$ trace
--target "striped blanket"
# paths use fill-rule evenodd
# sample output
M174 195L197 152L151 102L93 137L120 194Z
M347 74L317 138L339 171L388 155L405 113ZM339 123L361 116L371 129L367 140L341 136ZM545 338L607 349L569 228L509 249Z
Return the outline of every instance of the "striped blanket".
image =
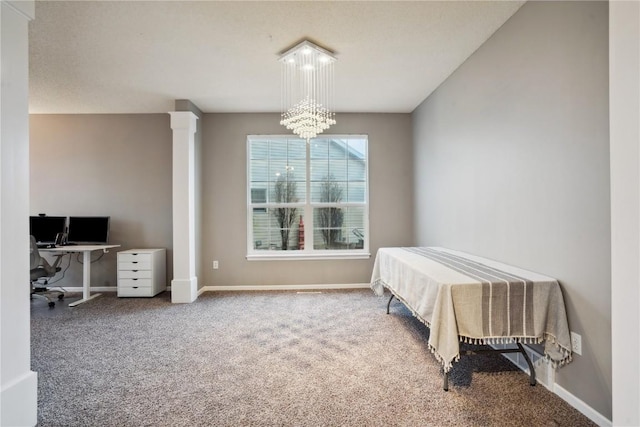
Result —
M555 368L571 361L571 341L562 292L556 279L461 252L437 247L417 247L413 248L380 248L376 257L371 282L372 289L380 296L386 287L411 310L413 314L430 328L429 347L448 372L460 356L459 341L481 344L517 342L524 343L544 343L545 356Z

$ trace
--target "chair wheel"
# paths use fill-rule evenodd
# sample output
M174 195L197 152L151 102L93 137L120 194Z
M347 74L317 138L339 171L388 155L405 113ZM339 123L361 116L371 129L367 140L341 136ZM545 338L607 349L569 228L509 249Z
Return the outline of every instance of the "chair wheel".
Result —
M65 295L62 294L58 295L58 300L63 300L64 296Z
M48 303L48 305L51 309L52 308L55 306L55 302L51 301Z

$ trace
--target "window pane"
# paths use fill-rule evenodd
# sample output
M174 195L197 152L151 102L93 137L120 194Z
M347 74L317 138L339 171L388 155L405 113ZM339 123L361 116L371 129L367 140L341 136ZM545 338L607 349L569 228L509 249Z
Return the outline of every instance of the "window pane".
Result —
M338 250L361 249L364 247L364 208L358 207L341 208L339 207L314 208L314 249L323 250Z
M340 140L332 139L329 145L329 157L332 159L345 159L347 155L347 145L344 140Z
M300 208L276 208L266 209L254 208L252 212L253 218L253 249L260 250L298 250L304 247L304 233L300 226L300 217L304 215L304 209Z
M346 232L346 242L350 248L357 249L362 249L364 244L365 222L364 217L365 209L362 207L348 207L345 212L344 224Z
M346 183L333 180L327 180L320 182L314 182L310 184L312 195L312 202L325 203L337 203L346 201Z
M278 179L271 183L270 188L270 203L296 203L304 201L304 182L300 183L292 180L288 180L286 175L282 176L279 176Z
M269 216L266 209L262 208L254 208L252 211L253 237L254 243L254 249L268 249L269 243Z
M250 173L250 181L267 181L269 172L268 165L268 160L254 160L251 162Z
M325 181L329 174L329 164L327 160L311 160L310 163L311 170L310 173L311 174L310 181Z
M287 140L280 140L278 141L271 141L269 151L269 158L273 160L278 159L287 160Z
M286 177L287 171L287 159L271 159L269 166L269 181L277 181L282 177Z
M364 182L349 182L347 189L347 196L346 200L349 202L365 202L366 192L366 186Z
M305 158L300 160L289 160L288 165L289 179L294 179L298 181L303 180L301 181L306 181L306 162Z
M251 160L258 159L267 159L268 155L269 145L267 140L252 140L250 145L251 155Z
M344 212L342 208L334 207L318 208L314 209L314 249L343 249L342 244L343 240L342 231L342 227L344 219Z
M267 183L252 183L251 193L251 203L267 203Z
M310 142L310 151L311 159L328 159L328 150L329 144L328 140L324 139L315 139Z
M365 181L366 177L366 162L362 160L348 160L348 174L347 179L350 181Z
M329 163L329 178L338 181L346 181L347 177L347 161L343 159L331 159Z
M366 139L351 139L348 141L349 157L353 159L359 159L366 160Z
M289 140L288 151L288 159L291 160L299 160L297 159L306 160L306 140L295 139L293 140Z
M344 244L345 240L343 234L344 212L344 208L331 207L325 208L316 208L314 211L314 249L348 249Z

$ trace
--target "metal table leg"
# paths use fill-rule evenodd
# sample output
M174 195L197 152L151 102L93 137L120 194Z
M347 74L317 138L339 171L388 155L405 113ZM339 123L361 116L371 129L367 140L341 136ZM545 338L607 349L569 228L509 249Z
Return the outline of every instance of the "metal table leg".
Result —
M392 293L387 305L387 314L389 314L390 304L394 297L394 294Z
M526 362L529 368L530 372L530 385L535 387L536 383L536 375L534 367L527 353L521 343L517 343L517 345L520 351L523 355Z

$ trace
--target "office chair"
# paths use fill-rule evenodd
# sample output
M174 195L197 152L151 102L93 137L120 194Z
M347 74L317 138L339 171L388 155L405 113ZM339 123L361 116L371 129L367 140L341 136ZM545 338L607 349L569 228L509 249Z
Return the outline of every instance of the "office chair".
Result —
M58 300L64 299L64 292L60 291L52 291L47 288L48 283L48 279L52 277L61 270L59 265L64 254L55 255L56 259L52 266L46 259L42 258L39 252L37 244L34 236L30 236L30 272L31 296L47 299L49 307L53 308L56 304L50 294L56 294ZM44 277L44 281L39 281Z

